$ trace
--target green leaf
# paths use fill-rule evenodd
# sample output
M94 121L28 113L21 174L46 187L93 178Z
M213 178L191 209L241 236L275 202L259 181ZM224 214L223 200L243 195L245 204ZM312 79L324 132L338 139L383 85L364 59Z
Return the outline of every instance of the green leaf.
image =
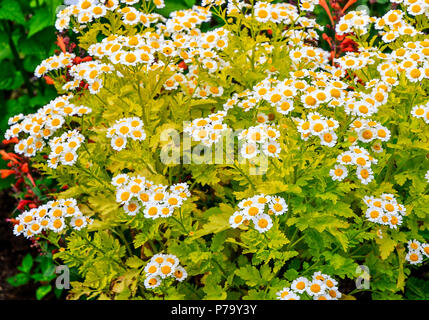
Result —
M51 26L51 18L49 13L45 8L41 8L36 10L34 15L30 20L28 24L29 24L29 32L27 36L28 38L40 31L49 26Z
M196 0L184 0L184 2L185 2L187 6L191 7L196 4Z
M134 269L140 268L143 264L144 263L141 259L136 256L135 256L128 258L126 262L127 266Z
M217 233L230 228L229 220L230 216L234 213L234 209L226 204L220 204L219 208L212 208L206 211L206 214L210 214L208 223L204 224L202 229L195 232L194 238L198 238L211 233Z
M37 300L40 300L48 294L52 289L51 285L40 286L36 291L36 296Z
M297 278L298 278L299 274L297 270L293 269L289 269L284 273L284 277L288 280L291 281Z
M247 285L253 287L259 284L262 280L259 272L257 268L249 265L249 266L239 268L234 273L242 279L245 280Z
M31 255L29 254L27 254L23 259L21 266L18 267L18 271L19 270L25 273L29 273L33 265L33 259Z
M20 5L18 1L14 0L5 0L0 3L0 20L7 20L15 22L21 24L25 24L25 18Z
M25 273L20 273L16 275L7 279L7 282L11 285L15 287L16 287L27 284L30 279L29 274Z
M379 245L380 255L383 260L387 259L388 256L394 251L396 243L396 241L392 240L387 234L383 234L383 238L376 238L376 243Z

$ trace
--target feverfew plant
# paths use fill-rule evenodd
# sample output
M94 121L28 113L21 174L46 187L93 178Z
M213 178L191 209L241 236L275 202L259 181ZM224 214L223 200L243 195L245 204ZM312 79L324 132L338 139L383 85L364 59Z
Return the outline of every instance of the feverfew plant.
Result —
M15 233L50 241L60 249L54 257L77 271L81 279L72 283L69 299L105 299L354 299L362 289L346 286L339 292L341 284L351 284L358 276L358 266L366 266L370 274L370 294L373 299L402 299L411 272L427 255L426 245L412 246L407 255L408 240L426 244L429 235L428 154L428 118L429 40L424 31L429 27L427 3L403 1L398 8L377 19L360 10L344 14L335 26L337 34L354 40L358 50L336 58L316 45L324 28L308 15L319 2L302 0L298 5L268 1L206 1L189 9L172 12L167 19L153 11L164 6L163 1L99 1L79 0L57 13L57 30L77 36L79 50L89 56L83 59L65 51L44 61L35 69L35 75L50 80L60 96L33 114L11 117L6 137L18 139L16 152L33 158L33 166L65 188L53 196L55 201L21 215ZM223 23L217 27L208 27L215 18Z

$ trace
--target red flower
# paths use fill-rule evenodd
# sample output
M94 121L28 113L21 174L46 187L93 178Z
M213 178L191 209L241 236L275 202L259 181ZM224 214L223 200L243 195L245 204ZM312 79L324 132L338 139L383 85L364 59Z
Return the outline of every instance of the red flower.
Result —
M6 140L6 139L1 142L5 145L6 145L14 143L18 143L19 142L18 138L14 137L15 138L12 138L8 140Z
M183 61L181 61L178 65L179 67L185 70L188 68L186 63Z
M0 169L1 178L4 179L15 173L15 170L3 169L1 171Z
M20 201L17 207L18 210L23 210L27 204L32 203L32 200L20 200Z
M50 77L48 76L44 76L44 78L47 84L50 85L54 84L54 80Z

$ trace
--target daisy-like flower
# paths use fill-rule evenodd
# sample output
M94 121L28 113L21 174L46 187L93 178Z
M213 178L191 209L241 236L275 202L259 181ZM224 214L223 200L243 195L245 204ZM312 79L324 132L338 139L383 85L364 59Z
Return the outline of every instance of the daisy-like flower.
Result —
M232 228L236 228L240 226L243 222L245 220L245 216L241 211L237 211L229 218L229 222Z
M157 276L149 276L145 279L144 284L147 289L153 289L161 285L161 279L159 275L155 275Z
M341 181L344 180L347 176L348 175L348 171L346 167L344 165L338 164L336 165L335 165L333 169L331 169L329 173L332 178L335 182L335 180Z
M269 210L270 210L276 215L281 215L288 211L288 206L283 198L279 197L272 197L270 201L268 203Z
M180 282L184 281L187 277L188 275L185 269L181 266L177 266L174 271L173 273L173 277L178 281Z
M358 167L356 171L356 174L362 184L367 184L371 182L374 178L372 170L370 168L362 167Z
M407 244L408 246L408 250L412 250L416 251L420 250L421 244L419 241L415 240L410 240L410 242L409 240Z
M383 211L381 208L373 207L369 207L366 212L365 215L369 221L377 223L380 223L382 215L383 215Z
M410 264L418 264L422 263L423 259L423 257L420 251L410 250L407 254L405 258Z
M268 231L272 226L273 225L272 220L270 216L266 214L262 214L257 216L253 219L255 225L255 229L257 230L261 233Z
M173 264L167 261L161 263L159 267L160 271L159 272L160 277L163 279L172 275L174 271L174 267Z
M324 293L326 286L323 281L319 280L312 280L312 281L308 283L306 291L308 295L313 296L317 296Z
M422 254L426 257L429 257L429 243L426 243L422 244L420 249L421 249Z
M295 292L301 294L306 291L309 284L309 282L307 278L303 277L299 277L293 281L291 285L291 289Z
M80 215L76 215L78 216L75 216L71 219L70 224L75 230L80 230L84 228L88 225L88 221L85 216Z
M289 300L288 298L294 293L292 292L291 292L290 288L285 288L287 287L283 288L283 289L276 293L277 297L277 299L282 300Z

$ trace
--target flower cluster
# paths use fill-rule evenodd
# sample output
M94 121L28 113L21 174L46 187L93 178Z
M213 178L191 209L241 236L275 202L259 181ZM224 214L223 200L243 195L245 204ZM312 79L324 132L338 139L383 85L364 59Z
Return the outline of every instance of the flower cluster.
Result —
M270 230L273 225L272 215L278 216L283 214L288 211L288 206L282 197L265 195L262 194L240 201L238 206L240 210L235 212L229 219L230 224L233 228L237 228L242 225L248 226L251 220L253 221L255 229L262 233Z
M272 4L264 2L259 2L259 1L255 3L254 10L254 15L256 20L262 23L265 23L269 21L273 21L277 23L281 23L290 24L292 21L297 20L298 16L297 8L298 7L283 3ZM304 3L314 7L315 6L311 3L315 1L307 1Z
M377 139L383 142L387 142L390 138L391 134L389 130L385 127L378 123L369 119L365 119L361 118L363 119L358 119L354 121L351 125L351 130L357 133L357 139L364 143L369 143Z
M374 178L373 172L371 168L371 164L376 164L377 160L371 156L367 150L355 145L349 146L349 150L342 153L337 157L337 163L334 168L330 170L330 175L333 180L343 181L348 175L348 170L346 166L356 166L356 175L362 184L367 184L371 182Z
M175 184L169 187L162 185L157 185L141 176L131 177L125 174L116 175L112 180L112 184L117 188L116 193L116 201L122 205L126 213L131 216L136 215L143 207L143 213L145 218L155 219L161 217L166 218L172 216L175 209L180 208L185 201L190 197L190 192L186 183Z
M191 136L193 141L201 141L204 145L210 146L214 143L218 142L222 135L228 128L226 124L223 124L223 120L226 114L227 113L221 111L216 113L212 114L205 118L199 118L195 119L184 128L184 132Z
M336 27L336 32L338 35L342 35L350 33L365 34L368 30L370 23L374 21L372 20L365 11L353 11L341 17Z
M72 65L73 61L73 60L76 56L74 54L70 53L65 53L61 52L58 56L53 56L46 59L42 61L40 65L37 66L34 73L36 77L41 77L48 73L49 72L67 67Z
M73 29L76 31L86 28L88 24L97 19L104 17L110 11L114 11L116 10L121 13L121 17L124 23L132 25L140 22L144 23L156 14L146 14L131 6L139 2L139 0L109 0L105 1L101 0L80 0L75 4L70 5L58 12L55 25L58 31L62 31L68 29L71 21L73 25L80 24ZM163 0L154 0L153 2L157 8L163 8L165 5ZM119 3L127 5L125 7L121 8Z
M78 160L77 150L85 140L84 136L75 130L74 130L63 133L60 137L51 139L49 143L51 150L49 155L48 166L53 169L56 169L59 164L71 166Z
M415 28L404 19L404 12L400 10L390 10L385 14L381 17L375 20L374 28L377 30L380 30L379 33L382 37L382 39L385 43L389 43L397 39L400 35L406 36L410 36L412 37L418 34L423 34L422 32L418 32ZM420 13L412 11L418 8L419 10L423 8L423 6L417 2L410 7L409 13L413 15L417 15Z
M316 136L320 138L320 143L325 146L332 147L336 145L337 141L337 136L335 130L339 127L339 123L335 119L322 116L320 113L315 112L307 115L307 119L301 119L297 120L297 126L298 130L301 134L301 138L305 141L309 139L312 136Z
M15 146L15 152L30 157L35 156L36 152L42 150L46 144L45 141L50 139L49 144L51 145L58 138L52 137L55 132L62 128L66 117L71 116L82 116L91 112L90 108L83 106L77 106L70 102L74 95L64 95L56 98L33 114L25 115L20 114L9 119L10 128L6 131L5 135L6 139L15 138L20 139ZM29 134L25 139L21 134ZM71 137L77 137L75 133Z
M280 132L273 126L268 124L259 124L259 125L251 127L242 131L238 137L241 143L240 156L246 159L251 159L255 158L259 154L263 154L269 157L274 157L278 158L281 150L281 147L277 140L280 136Z
M14 227L14 235L24 235L27 239L48 230L58 233L69 227L75 230L80 230L92 222L92 220L82 214L78 207L75 199L71 198L66 200L51 201L46 204L22 213L17 218L18 222Z
M377 198L370 196L365 196L363 200L368 207L365 213L366 218L370 221L376 223L383 225L386 225L393 229L397 229L401 225L403 221L403 217L406 213L406 209L403 205L398 203L393 194L384 194Z
M111 146L114 150L119 151L123 150L126 146L128 137L135 141L144 141L146 138L146 134L143 128L144 124L142 120L136 117L132 118L125 118L117 120L114 125L107 130L107 137L111 139Z
M187 278L187 273L185 269L179 264L179 260L176 256L169 254L155 254L143 269L146 274L146 278L144 284L147 289L153 289L161 285L163 279L166 279L167 277L171 277L180 282L181 282Z
M82 81L87 82L90 93L95 94L99 92L103 85L102 79L102 75L104 74L113 72L114 69L112 65L98 62L99 61L88 61L75 65L71 67L69 73L72 79L63 85L63 90L70 90L78 88L81 85Z
M342 295L338 288L338 282L331 277L318 271L314 273L310 279L304 277L300 277L296 279L291 283L290 287L284 287L281 291L277 292L277 299L282 300L301 300L301 298L311 298L314 300L336 300L340 299Z
M428 258L429 256L429 243L422 243L416 240L410 240L408 243L408 252L406 256L406 260L411 264L420 264L422 263L424 258Z

